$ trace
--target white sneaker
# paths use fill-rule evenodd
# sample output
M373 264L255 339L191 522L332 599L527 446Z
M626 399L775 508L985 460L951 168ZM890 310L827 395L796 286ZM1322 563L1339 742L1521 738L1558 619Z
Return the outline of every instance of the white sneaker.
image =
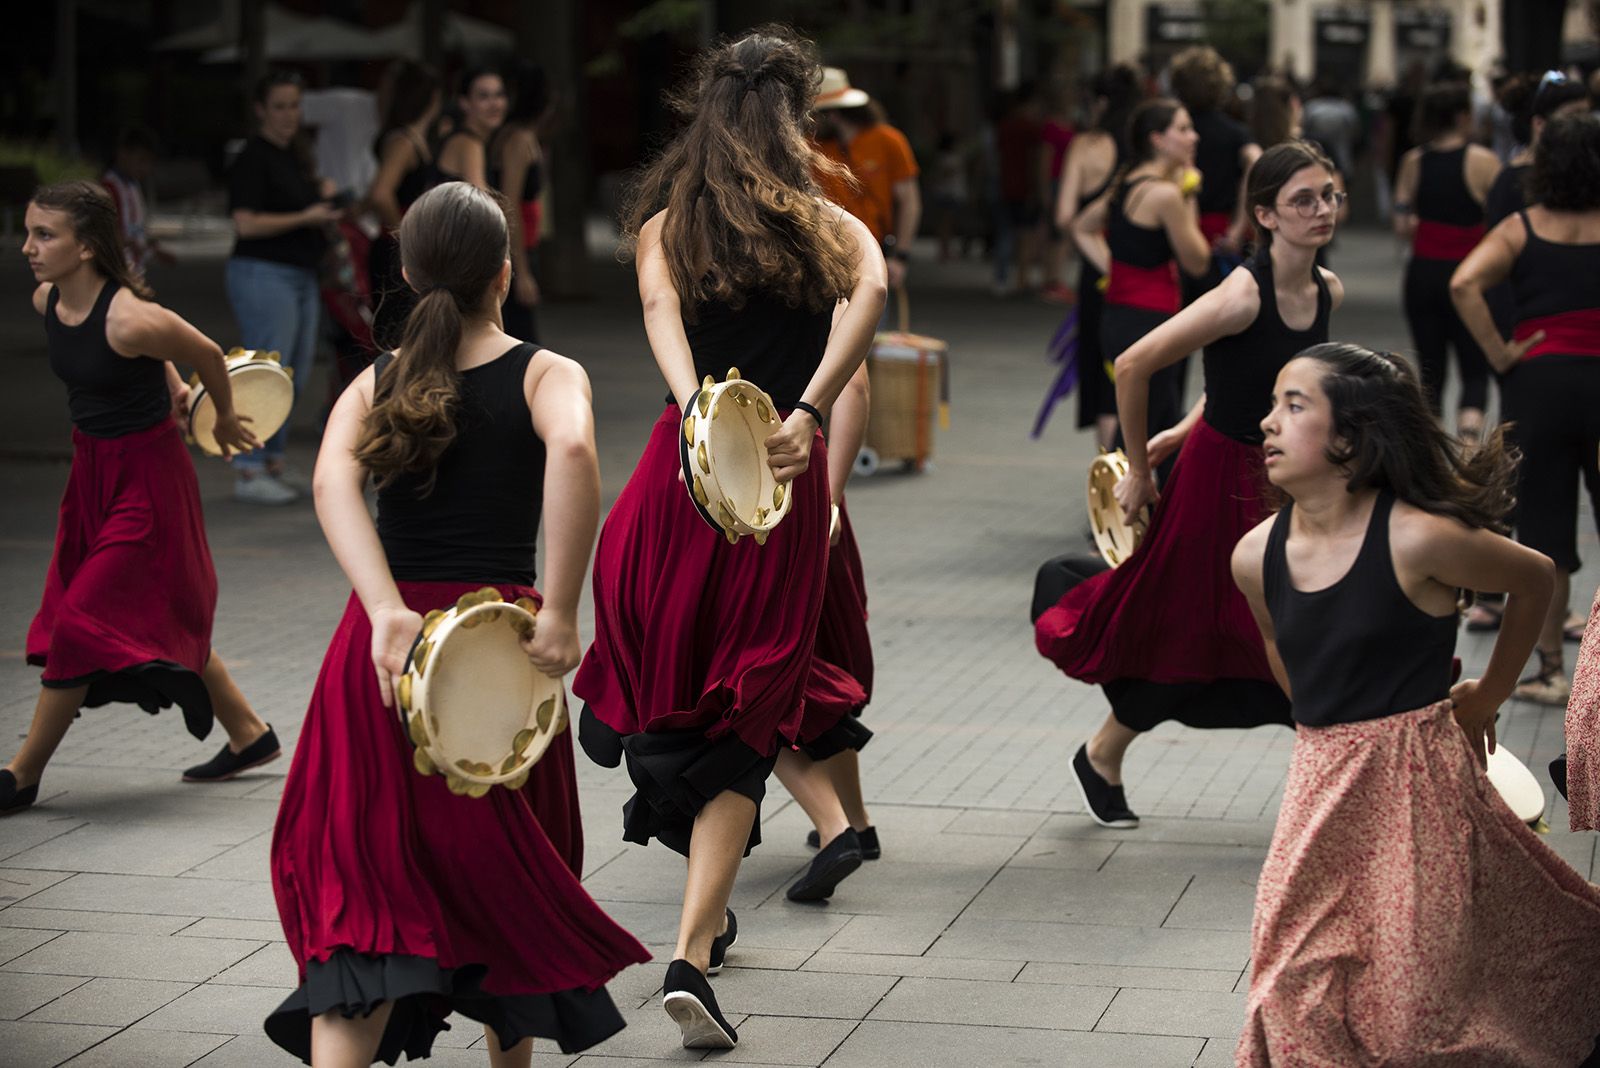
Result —
M274 475L269 473L269 477L275 480L298 495L302 496L311 492L311 480L296 468L289 466Z
M263 472L250 477L241 476L236 479L234 490L234 499L241 502L262 505L286 505L298 500L298 494L292 489Z

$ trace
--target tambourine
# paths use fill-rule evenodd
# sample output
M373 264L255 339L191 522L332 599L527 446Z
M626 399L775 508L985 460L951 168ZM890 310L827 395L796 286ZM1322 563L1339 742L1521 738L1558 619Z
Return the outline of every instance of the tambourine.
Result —
M1087 480L1087 508L1097 549L1111 567L1116 568L1133 553L1145 534L1150 514L1148 506L1142 509L1131 523L1126 521L1114 494L1115 485L1130 472L1127 455L1121 450L1099 454L1090 464Z
M413 762L418 773L443 775L452 794L484 797L495 784L518 790L526 783L530 770L568 723L562 681L539 672L520 644L534 633L537 604L527 597L508 604L492 586L462 595L451 609L429 611L398 685L397 706L407 736L415 748Z
M737 368L729 369L725 382L717 383L708 375L692 399L682 422L679 449L684 482L698 515L733 543L748 535L760 545L788 512L791 502L790 486L778 483L770 466L765 441L782 425L771 397L753 383L741 379Z
M1543 820L1546 804L1544 789L1530 770L1502 744L1489 754L1486 771L1488 779L1517 818L1537 830L1547 830Z
M263 442L280 429L288 419L294 400L292 370L280 366L280 355L277 351L249 350L235 347L226 356L226 369L232 389L234 409L238 415L249 417L248 428ZM190 378L191 390L187 436L207 454L221 456L223 451L215 441L216 406L197 374Z

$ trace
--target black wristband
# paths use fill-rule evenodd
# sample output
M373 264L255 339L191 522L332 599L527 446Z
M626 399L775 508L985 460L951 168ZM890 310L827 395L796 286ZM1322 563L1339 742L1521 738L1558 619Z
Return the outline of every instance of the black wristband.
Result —
M796 401L793 406L794 410L802 411L810 415L816 422L818 429L822 428L824 421L821 412L814 406L804 401Z

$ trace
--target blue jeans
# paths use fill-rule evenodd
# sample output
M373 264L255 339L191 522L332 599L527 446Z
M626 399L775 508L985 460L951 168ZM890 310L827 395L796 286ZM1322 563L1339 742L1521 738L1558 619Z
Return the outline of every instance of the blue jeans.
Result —
M319 330L320 300L316 270L253 258L235 256L227 261L225 275L227 294L239 327L239 344L246 348L279 351L284 368L292 370L295 395L297 400L311 376ZM269 462L279 462L284 458L287 435L287 424L264 443L264 448L234 460L235 467L259 470Z

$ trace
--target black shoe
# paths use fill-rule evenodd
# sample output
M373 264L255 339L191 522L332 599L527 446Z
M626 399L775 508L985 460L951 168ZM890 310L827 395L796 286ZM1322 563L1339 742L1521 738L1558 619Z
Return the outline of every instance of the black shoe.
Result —
M1565 752L1550 762L1548 769L1553 783L1563 799L1567 799L1568 758Z
M32 806L37 799L39 786L38 782L26 788L18 788L14 774L8 769L0 769L0 817L16 813Z
M226 743L219 753L208 762L191 767L183 772L182 780L186 782L219 782L229 780L246 771L277 759L281 754L281 745L269 724L267 732L240 752L234 754Z
M1110 784L1090 765L1085 744L1075 754L1072 764L1075 780L1086 808L1092 819L1102 826L1118 829L1130 829L1139 827L1139 818L1128 806L1122 786Z
M737 1032L723 1017L707 980L688 960L676 959L669 964L664 985L663 1008L680 1027L683 1049L732 1049L738 1044Z
M857 832L863 860L868 861L880 859L881 855L881 850L875 827L869 827ZM809 848L820 849L820 835L815 829L807 834L806 844Z
M726 910L727 927L724 933L715 937L711 945L709 966L707 970L708 975L718 974L723 967L727 950L737 943L737 919L731 908Z
M847 828L818 853L803 876L789 888L786 895L789 900L799 902L821 901L830 897L839 883L859 867L863 859L860 838L853 829Z

